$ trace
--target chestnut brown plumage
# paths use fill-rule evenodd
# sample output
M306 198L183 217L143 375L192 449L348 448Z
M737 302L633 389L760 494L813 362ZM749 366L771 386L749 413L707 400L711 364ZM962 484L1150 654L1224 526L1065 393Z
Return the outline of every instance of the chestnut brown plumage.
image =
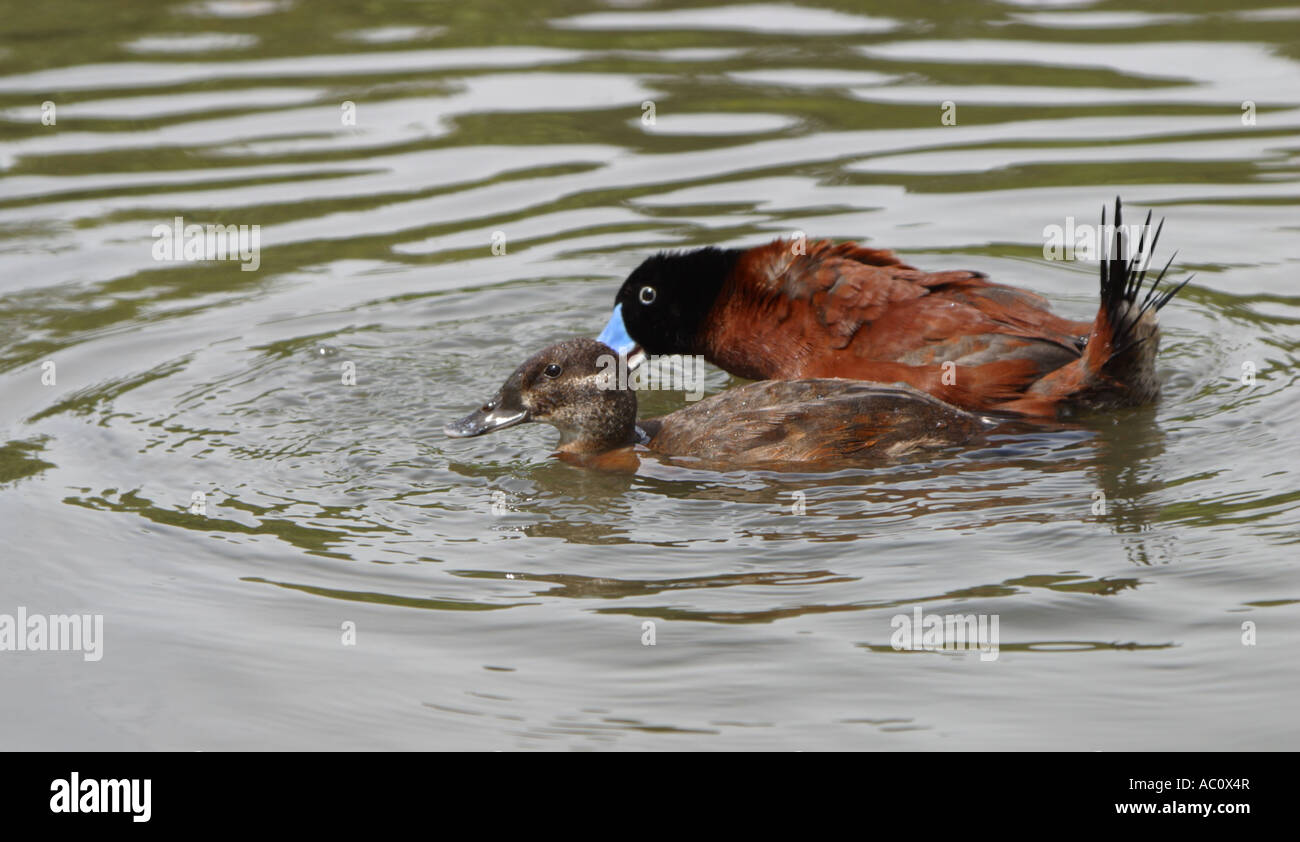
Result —
M1147 285L1145 266L1160 231L1148 241L1144 230L1133 258L1126 258L1120 199L1115 200L1115 236L1109 256L1101 261L1101 307L1092 322L1068 320L1052 313L1043 298L1029 291L994 283L977 271L925 272L903 263L893 252L825 241L802 244L781 240L746 250L713 248L651 257L630 274L618 293L614 315L604 335L626 338L625 354L635 343L651 354L699 354L730 373L750 379L845 378L907 384L965 409L1050 418L1080 407L1103 408L1147 403L1159 393L1153 365L1160 336L1155 315L1182 286L1156 293L1164 270Z

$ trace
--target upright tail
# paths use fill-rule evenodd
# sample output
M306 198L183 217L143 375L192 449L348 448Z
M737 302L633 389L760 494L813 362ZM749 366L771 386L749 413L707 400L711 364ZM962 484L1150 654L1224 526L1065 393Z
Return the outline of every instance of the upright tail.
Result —
M1041 378L1027 390L1025 397L1004 407L1009 410L1032 415L1058 414L1061 407L1110 408L1139 405L1153 401L1160 392L1155 370L1155 360L1159 342L1158 312L1191 280L1190 276L1174 287L1163 289L1159 287L1177 254L1147 283L1148 265L1163 227L1163 219L1151 235L1151 212L1146 217L1132 257L1126 257L1128 241L1123 226L1121 201L1117 196L1114 215L1114 235L1100 261L1101 304L1079 359ZM1103 206L1101 218L1101 237L1106 235L1106 212Z
M1172 288L1161 290L1160 285L1176 256L1176 252L1150 283L1146 284L1149 261L1163 227L1162 219L1148 242L1152 213L1148 211L1133 259L1125 259L1126 246L1121 204L1117 196L1115 208L1113 244L1109 255L1103 255L1100 265L1101 306L1082 356L1094 386L1113 390L1121 405L1135 405L1153 400L1159 392L1154 369L1159 340L1157 313L1191 280L1190 276ZM1103 207L1101 229L1105 231L1105 211Z

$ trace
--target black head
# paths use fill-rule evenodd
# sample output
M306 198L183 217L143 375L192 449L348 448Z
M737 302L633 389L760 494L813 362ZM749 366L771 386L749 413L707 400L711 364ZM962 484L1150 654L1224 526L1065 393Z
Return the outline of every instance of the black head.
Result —
M635 394L619 379L618 359L613 349L595 340L576 338L547 347L527 360L512 373L495 396L479 409L462 419L444 427L444 433L453 437L475 436L521 423L538 421L550 424L561 431L560 450L570 452L604 452L633 442L637 405Z
M621 315L626 334L649 354L699 354L697 337L727 278L733 270L742 251L738 249L720 249L711 247L683 253L661 253L648 258L629 275L617 294L615 320Z

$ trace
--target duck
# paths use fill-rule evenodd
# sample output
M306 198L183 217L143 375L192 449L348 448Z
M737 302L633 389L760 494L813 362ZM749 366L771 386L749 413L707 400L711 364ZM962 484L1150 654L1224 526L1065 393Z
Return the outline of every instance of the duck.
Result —
M846 465L895 459L918 451L970 441L992 426L992 421L950 405L911 386L832 378L760 381L734 387L660 417L637 421L637 398L626 377L619 378L616 350L596 340L580 336L548 346L519 365L487 403L443 429L452 438L474 437L528 422L543 422L559 429L558 455L566 461L612 469L628 466L628 457L644 451L714 466Z
M735 376L751 380L835 378L904 383L962 409L1028 418L1060 418L1080 411L1136 406L1154 401L1160 392L1154 364L1160 336L1156 315L1192 278L1167 290L1159 288L1174 258L1147 284L1147 265L1163 228L1163 219L1148 242L1149 212L1133 257L1126 256L1121 200L1115 198L1113 247L1100 261L1100 306L1093 321L1075 321L1053 314L1043 296L1012 286L992 282L983 272L962 270L926 272L902 262L892 251L869 248L853 242L778 240L749 249L710 248L654 254L632 271L618 290L610 320L598 338L635 365L647 355L698 355ZM1104 206L1101 231L1107 231Z

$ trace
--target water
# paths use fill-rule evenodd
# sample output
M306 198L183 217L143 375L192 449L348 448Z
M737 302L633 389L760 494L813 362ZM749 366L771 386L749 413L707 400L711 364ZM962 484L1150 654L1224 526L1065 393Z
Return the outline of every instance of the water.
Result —
M9 652L0 657L2 748L959 749L1298 748L1296 646L1300 644L1297 235L1300 230L1300 12L1214 0L1180 12L1150 3L769 4L672 10L632 3L207 2L110 4L54 0L7 4L0 23L0 612L103 614L104 658ZM1160 405L1001 438L896 465L829 473L711 472L647 461L636 476L590 473L549 458L555 431L535 424L479 439L446 440L439 428L486 398L519 361L552 340L600 331L621 277L656 248L756 244L795 230L893 248L927 270L970 268L1044 293L1062 314L1091 318L1097 285L1090 265L1042 259L1044 226L1091 222L1114 194L1168 218L1161 251L1197 280L1164 311ZM261 226L260 267L154 261L152 228L174 220ZM998 616L1000 657L893 650L891 618L923 612ZM642 394L645 415L682 406L680 393ZM942 102L956 104L956 125L941 124ZM710 393L733 382L711 368Z

